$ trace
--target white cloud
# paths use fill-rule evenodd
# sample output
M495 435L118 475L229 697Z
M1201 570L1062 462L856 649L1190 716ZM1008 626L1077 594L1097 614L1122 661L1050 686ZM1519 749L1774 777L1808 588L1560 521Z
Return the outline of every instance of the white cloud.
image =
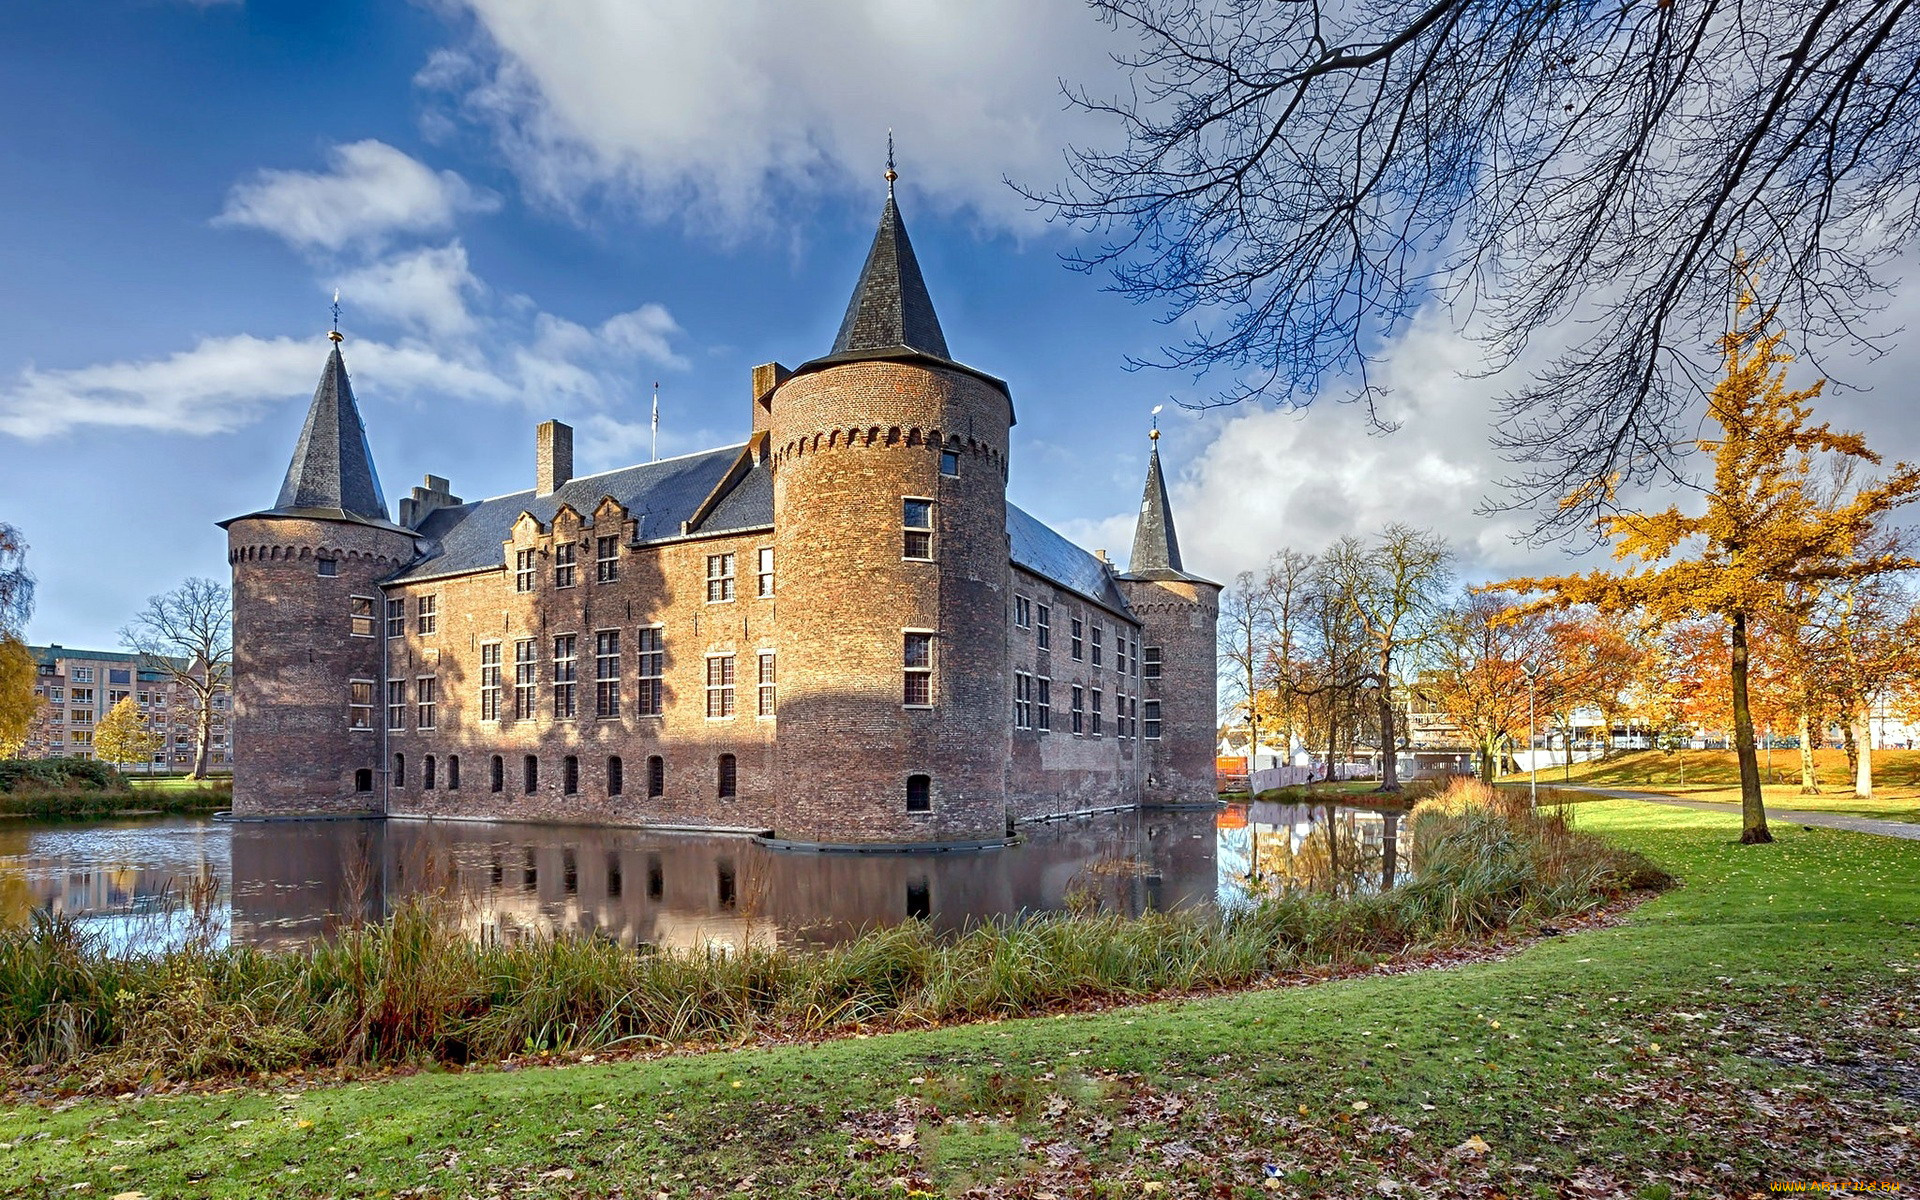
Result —
M370 139L334 146L329 153L330 169L325 172L265 169L233 188L215 224L256 228L275 234L299 249L336 251L354 245L377 245L393 233L428 233L448 229L460 213L494 211L500 200L490 192L475 188L452 171L435 171L405 153L378 140Z
M460 120L488 129L529 192L575 213L607 198L717 234L777 224L771 205L790 208L795 198L858 187L877 194L887 128L897 129L904 181L946 202L970 206L993 223L1032 229L1035 219L1001 177L1046 183L1059 175L1061 147L1086 133L1085 115L1065 111L1058 80L1100 78L1113 70L1106 56L1117 40L1078 0L981 0L963 5L911 0L809 5L763 0L707 5L635 5L622 0L579 0L557 21L548 6L519 0L455 0L475 22L472 38L433 57L417 77L422 88L448 99L450 109L429 114L428 128L447 130Z
M406 328L439 339L468 339L480 325L469 302L485 295L486 287L471 271L465 247L457 240L440 247L427 247L381 259L341 277L337 285L354 307L392 318Z

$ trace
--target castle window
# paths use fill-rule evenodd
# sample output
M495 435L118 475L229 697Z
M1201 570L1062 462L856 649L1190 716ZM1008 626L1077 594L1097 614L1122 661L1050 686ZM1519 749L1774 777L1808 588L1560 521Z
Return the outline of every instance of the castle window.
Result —
M489 790L494 793L501 793L504 789L504 760L502 755L494 755L490 757L489 780Z
M603 583L617 582L619 578L618 540L617 536L601 536L596 538L596 577L598 582Z
M386 637L391 638L403 637L405 632L405 598L393 598L386 601Z
M421 677L416 680L416 727L421 730L430 730L436 728L437 698L437 677Z
M731 553L707 555L707 587L706 598L709 603L730 601L734 600L735 556Z
M323 577L332 577L338 575L338 562L336 558L323 556L316 559L317 575Z
M903 670L904 674L903 703L909 707L923 708L932 706L933 633L929 631L904 631L903 636Z
M534 755L525 755L523 761L523 789L526 794L534 794L538 789L538 758Z
M1128 736L1127 712L1127 703L1125 697L1116 694L1115 737L1124 738Z
M575 584L575 558L576 546L570 542L557 542L554 547L554 572L556 588L572 588Z
M532 593L535 589L536 551L531 549L517 551L515 559L515 591L521 593Z
M579 791L579 769L577 756L567 755L563 759L562 792L568 796L577 795Z
M940 458L940 473L944 476L956 478L959 474L959 452L950 449L941 451Z
M620 633L616 630L596 632L595 639L596 716L602 719L619 717L620 707Z
M359 793L370 793L374 790L373 783L373 770L369 768L360 768L355 771L354 780L355 791Z
M1130 697L1128 702L1129 708L1129 736L1136 738L1140 737L1139 718L1139 702L1137 697Z
M733 654L709 655L706 660L706 687L707 701L706 714L709 719L731 718L735 712L735 663Z
M1162 659L1162 651L1160 647L1149 646L1144 649L1143 656L1143 677L1149 679L1161 679Z
M437 595L423 595L417 598L417 632L422 635L433 635L437 630Z
M757 550L757 595L762 598L774 596L775 584L774 549L770 547L762 547Z
M659 716L663 712L664 631L658 627L647 627L637 630L637 680L636 703L638 714L644 716Z
M1031 624L1031 602L1028 597L1017 594L1014 598L1014 625L1018 628L1029 628Z
M457 791L460 787L460 761L458 755L449 755L446 761L446 775L447 779L446 786L449 791Z
M1084 621L1076 616L1070 620L1070 656L1075 661L1083 661L1084 653Z
M735 755L729 753L718 756L717 794L720 799L737 797L737 761Z
M1041 733L1050 732L1051 726L1050 677L1039 677L1036 681L1036 727Z
M501 647L499 642L491 642L480 645L481 666L480 671L480 720L485 721L498 721L500 713L501 687Z
M554 637L553 664L553 714L556 719L573 719L576 715L576 637L570 633Z
M762 650L758 656L758 697L757 712L760 717L773 717L776 712L776 652Z
M373 638L375 626L375 597L355 596L350 598L350 636Z
M1102 736L1102 702L1103 694L1100 689L1091 689L1089 710L1090 736L1097 738Z
M422 790L434 790L436 786L437 766L435 755L425 755L422 764Z
M651 755L647 761L647 797L652 798L661 798L664 794L664 758L659 755ZM649 891L657 898L657 891Z
M1095 668L1103 665L1104 657L1103 638L1104 630L1096 625L1091 631L1091 663Z
M607 794L611 797L617 797L623 794L624 780L623 762L620 756L609 756L606 764Z
M1144 737L1149 740L1158 740L1161 736L1161 701L1149 698L1145 703L1144 729Z
M925 774L915 774L908 776L906 783L906 812L923 812L931 811L931 777Z
M1032 724L1032 691L1033 677L1025 672L1016 672L1014 678L1014 726L1017 730L1030 728Z
M1051 647L1051 606L1041 603L1037 608L1036 641L1037 648L1045 650Z
M389 680L386 686L387 700L387 729L392 730L404 730L406 726L405 720L407 703L405 680Z
M1140 645L1137 638L1130 638L1128 643L1130 661L1129 672L1134 678L1139 678L1141 673L1140 652Z
M406 766L404 753L397 753L393 756L392 785L396 788L402 788L406 786Z
M1083 686L1075 685L1071 689L1071 732L1076 736L1082 735L1085 730L1085 692Z
M536 670L535 647L532 639L516 640L515 654L514 720L528 720L533 718L536 693Z
M927 499L907 498L903 500L903 519L904 535L903 558L914 560L931 560L933 556L933 502Z

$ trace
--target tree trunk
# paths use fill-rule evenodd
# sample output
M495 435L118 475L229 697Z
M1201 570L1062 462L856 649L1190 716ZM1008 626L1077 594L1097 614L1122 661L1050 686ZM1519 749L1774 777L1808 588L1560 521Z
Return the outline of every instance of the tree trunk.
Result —
M1480 779L1482 783L1491 786L1495 778L1495 760L1496 750L1493 739L1483 739L1478 748L1478 757L1480 765Z
M195 728L195 750L193 767L188 777L197 780L208 778L210 751L213 695L209 692L198 698Z
M1395 741L1395 722L1389 678L1390 662L1383 653L1381 660L1379 685L1376 691L1376 703L1380 728L1379 732L1382 764L1380 792L1399 792L1401 788L1397 773L1397 759Z
M1859 798L1870 798L1872 794L1872 755L1870 718L1864 708L1855 718L1852 736L1857 747L1853 795Z
M1859 770L1859 750L1855 736L1853 720L1844 719L1840 721L1842 732L1842 743L1847 763L1847 773L1857 779Z
M1766 820L1748 693L1748 650L1746 616L1745 612L1734 612L1731 618L1732 649L1731 662L1733 711L1742 800L1742 830L1740 840L1744 845L1773 842Z
M1800 795L1821 795L1814 764L1812 737L1813 718L1807 708L1802 708L1798 715L1799 750L1801 776Z

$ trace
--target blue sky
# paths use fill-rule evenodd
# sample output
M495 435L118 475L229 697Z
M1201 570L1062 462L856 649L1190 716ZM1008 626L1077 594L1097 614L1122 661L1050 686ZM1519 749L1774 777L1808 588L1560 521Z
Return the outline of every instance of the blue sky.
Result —
M430 471L471 499L529 486L534 424L550 416L574 423L583 472L645 459L649 385L661 382L664 456L744 438L751 366L805 361L828 348L879 213L887 127L898 130L901 204L955 357L1011 381L1018 410L1010 496L1087 546L1126 553L1143 475L1147 411L1158 402L1207 396L1208 383L1123 367L1167 336L1155 319L1060 265L1075 236L1033 214L1001 180L1053 181L1064 145L1102 132L1059 102L1060 79L1112 88L1114 36L1072 0L880 0L816 8L766 0L704 6L605 1L433 0L417 4L26 0L0 7L0 263L0 518L24 529L41 589L31 639L105 647L141 600L191 574L225 577L224 540L214 521L271 504L324 357L330 293L340 287L347 356L390 504ZM1223 579L1287 543L1309 549L1397 518L1433 526L1456 539L1471 573L1519 565L1513 521L1475 515L1499 467L1485 447L1486 408L1500 381L1462 377L1478 360L1442 313L1423 314L1385 356L1401 433L1371 438L1352 409L1168 411L1165 447L1189 567Z

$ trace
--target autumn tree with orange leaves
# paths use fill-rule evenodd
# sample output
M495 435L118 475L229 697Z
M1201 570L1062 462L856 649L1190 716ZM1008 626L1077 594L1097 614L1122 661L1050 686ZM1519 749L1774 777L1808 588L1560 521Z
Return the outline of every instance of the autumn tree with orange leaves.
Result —
M1750 293L1740 299L1734 329L1719 339L1725 372L1709 398L1708 416L1720 436L1698 439L1697 446L1713 458L1713 479L1703 489L1705 511L1692 516L1675 507L1653 512L1614 511L1597 522L1618 561L1638 563L1617 572L1508 580L1491 588L1544 595L1536 609L1588 604L1607 614L1642 610L1662 623L1710 614L1725 621L1729 639L1730 698L1742 793L1743 844L1772 842L1766 821L1749 695L1749 621L1781 600L1785 589L1816 580L1862 579L1920 565L1888 542L1866 553L1887 514L1920 498L1920 469L1900 462L1883 478L1860 484L1843 497L1822 497L1809 478L1823 455L1877 466L1881 461L1860 436L1809 423L1824 380L1798 391L1787 391L1783 331L1768 332L1773 311L1762 311L1749 325L1738 324L1755 305ZM1611 509L1615 492L1611 485L1582 489L1565 501L1571 507L1598 501Z

